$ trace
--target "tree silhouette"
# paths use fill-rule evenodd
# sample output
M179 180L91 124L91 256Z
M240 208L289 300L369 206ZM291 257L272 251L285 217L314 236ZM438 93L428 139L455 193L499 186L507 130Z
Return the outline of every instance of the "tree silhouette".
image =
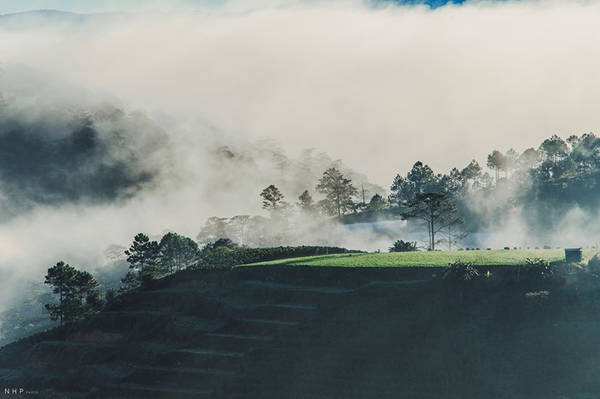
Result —
M145 283L159 276L161 272L159 265L160 255L160 249L159 244L155 241L150 241L149 237L143 233L139 233L134 238L134 240L129 249L124 252L127 256L127 261L131 270L122 281L129 289L134 288L138 285Z
M199 257L199 249L197 243L191 239L172 232L169 232L162 237L159 244L160 254L160 269L172 273L186 268L197 262Z
M490 154L488 155L487 162L487 166L495 171L495 177L496 183L499 179L499 172L505 168L506 160L503 154L499 150L495 150Z
M554 135L548 139L544 140L540 146L540 149L545 156L553 162L556 163L558 159L563 157L567 155L569 150L567 143L560 137L556 135Z
M304 190L302 194L298 197L298 201L299 200L297 204L300 209L301 210L306 213L310 213L314 211L314 210L315 205L313 199L308 190Z
M262 198L262 208L267 210L273 212L280 210L286 206L286 204L283 200L284 196L280 191L275 185L270 185L262 191L260 195Z
M455 204L448 198L447 194L443 193L430 192L428 193L420 193L416 194L415 198L406 203L406 210L401 214L405 219L416 218L423 220L427 223L429 239L429 249L434 251L436 242L435 237L436 233L447 227L452 223L457 223L458 210Z
M424 164L420 161L417 161L408 173L405 178L397 174L390 188L391 193L388 199L390 203L400 206L405 202L414 198L417 193L442 191L440 179L428 165Z
M98 311L102 305L98 289L98 284L91 274L86 271L79 271L73 267L61 261L54 266L48 269L44 283L53 286L53 292L59 295L59 300L58 304L46 304L45 307L49 313L52 320L60 320L60 324L72 322L78 320L88 314Z
M368 210L373 211L380 211L385 209L387 205L387 203L381 195L377 194L376 194L374 195L373 195L367 207Z
M348 179L343 176L340 171L333 167L326 170L323 175L319 180L316 190L326 196L325 203L323 203L323 207L328 210L328 212L331 216L335 211L339 217L340 216L353 208L353 197L357 195L358 191L352 184L351 179Z

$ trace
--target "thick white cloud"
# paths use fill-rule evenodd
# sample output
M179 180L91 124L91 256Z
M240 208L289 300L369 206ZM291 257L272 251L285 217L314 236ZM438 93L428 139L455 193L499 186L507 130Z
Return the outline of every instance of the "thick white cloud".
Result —
M317 147L361 170L377 182L387 185L396 171L405 171L418 158L442 169L466 164L473 156L481 159L492 149L525 148L554 133L565 134L593 131L600 123L600 114L594 111L600 91L599 5L579 3L479 3L435 9L390 7L374 9L351 1L337 5L328 2L280 7L266 7L243 13L216 10L183 14L176 12L130 17L88 28L2 32L0 39L1 61L31 65L93 90L110 93L141 109L166 111L177 116L199 117L223 130L250 137L275 137L291 154L307 147Z

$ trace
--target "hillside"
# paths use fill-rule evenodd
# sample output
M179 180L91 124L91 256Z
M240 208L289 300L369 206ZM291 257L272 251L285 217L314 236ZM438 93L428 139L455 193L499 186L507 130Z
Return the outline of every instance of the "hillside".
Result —
M491 276L466 285L451 285L441 278L440 268L282 268L242 267L227 271L183 272L159 282L150 290L130 293L98 315L72 327L53 330L7 346L0 350L0 386L15 386L41 393L44 398L334 398L355 399L376 398L587 398L588 393L599 392L600 325L595 316L600 305L600 285L596 275L584 269L563 269L559 277L545 281L515 280L517 268L497 267Z

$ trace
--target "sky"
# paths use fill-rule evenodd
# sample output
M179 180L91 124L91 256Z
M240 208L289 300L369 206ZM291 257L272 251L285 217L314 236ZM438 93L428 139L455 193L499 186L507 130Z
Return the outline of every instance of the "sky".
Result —
M211 5L222 0L176 0L172 1L124 0L30 0L26 1L20 0L2 0L0 3L0 13L11 13L41 9L53 9L74 12L86 13L99 12L110 12L127 11L138 8L165 6L168 4L179 6L200 6Z
M234 3L243 4L244 2L237 0L29 0L25 1L21 0L2 0L0 3L0 14L5 13L11 13L41 9L51 9L82 13L109 12L119 12L143 9L151 9L196 8L217 7L226 4L230 4ZM442 6L447 3L461 3L465 0L408 0L404 1L400 0L395 2L391 0L391 3L404 3L409 4L424 3L434 7ZM294 2L287 0L273 0L269 1L261 1L260 4L288 4ZM251 1L245 1L250 7L254 7Z

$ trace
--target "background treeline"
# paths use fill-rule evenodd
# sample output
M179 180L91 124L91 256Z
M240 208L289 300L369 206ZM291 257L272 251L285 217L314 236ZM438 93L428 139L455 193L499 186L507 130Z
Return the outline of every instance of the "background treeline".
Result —
M585 213L594 214L600 210L600 139L591 132L580 136L572 135L565 139L555 135L541 142L537 148L528 148L520 152L513 149L503 152L496 150L491 151L483 165L474 159L462 168L456 167L445 173L438 173L422 161L417 161L406 174L398 174L392 179L388 193L368 191L360 187L334 167L326 169L314 186L297 193L298 198L290 203L276 185L267 186L256 200L262 200L262 208L269 212L269 217L261 216L240 215L229 218L210 217L196 238L200 242L209 242L221 237L229 237L237 242L254 246L263 246L297 241L300 237L327 243L326 237L306 233L302 226L314 226L315 222L323 225L327 222L362 223L401 218L406 212L406 204L414 201L419 193L442 193L457 207L457 215L461 220L461 230L469 233L492 231L516 211L520 220L532 234L557 227L564 219L568 212L577 207Z
M142 233L137 234L129 248L124 251L129 265L129 271L121 281L122 285L121 290L129 290L142 286L151 281L184 269L194 269L228 267L244 264L291 257L332 254L350 252L346 248L318 246L309 246L258 248L253 248L239 245L228 238L220 238L201 247L194 240L170 231L162 237L160 241L151 240L148 236Z
M397 175L390 187L391 193L388 198L388 208L399 207L405 201L409 201L419 192L445 192L456 202L467 231L482 231L505 219L510 210L519 209L526 225L540 229L554 227L574 206L591 213L598 211L600 190L600 139L591 132L580 136L572 135L565 139L555 135L543 141L538 148L529 148L520 153L512 149L504 153L494 149L488 156L486 162L487 172L475 159L462 169L454 168L447 174L437 174L429 167L421 162L416 162L406 176Z

